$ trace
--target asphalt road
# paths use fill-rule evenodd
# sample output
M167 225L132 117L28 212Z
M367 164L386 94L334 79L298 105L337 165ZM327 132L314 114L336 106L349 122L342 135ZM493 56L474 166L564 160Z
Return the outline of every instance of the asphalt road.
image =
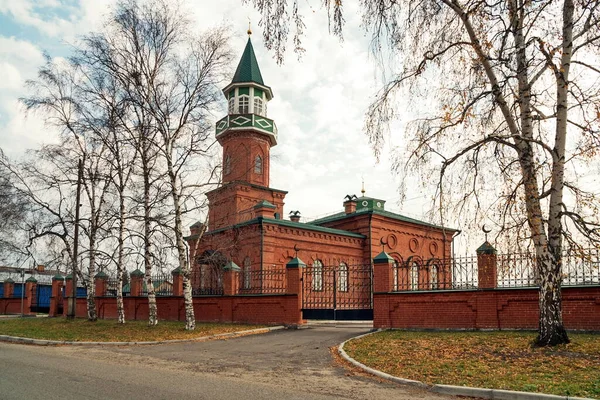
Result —
M41 347L0 343L0 399L129 399L331 399L335 398L358 399L449 399L453 397L433 394L410 386L403 386L381 381L341 366L331 355L330 348L342 341L367 330L363 328L314 327L309 329L276 331L270 333L225 340L167 345L114 347L68 347Z

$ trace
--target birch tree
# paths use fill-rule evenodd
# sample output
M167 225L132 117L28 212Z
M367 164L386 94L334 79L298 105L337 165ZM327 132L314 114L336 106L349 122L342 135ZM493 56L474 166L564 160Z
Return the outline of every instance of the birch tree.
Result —
M388 134L389 123L399 115L396 97L402 95L411 105L420 104L426 111L416 112L418 118L407 126L407 152L399 157L396 166L420 172L423 178L435 176L440 211L454 206L478 218L493 218L500 230L512 236L513 243L527 239L534 249L539 280L539 334L535 342L542 347L570 341L563 326L561 299L561 273L564 242L576 247L599 241L598 200L595 193L577 180L578 173L596 160L599 144L599 91L600 3L593 0L503 0L494 2L445 0L363 0L361 4L364 26L373 34L373 51L388 53L401 59L400 66L379 93L366 114L365 130L377 156ZM280 60L289 32L289 25L295 24L294 42L300 52L303 22L299 2L293 1L291 13L285 1L264 2L257 0L245 0L261 11L265 42ZM344 1L321 0L330 17L330 31L342 36Z
M142 5L135 1L124 1L119 3L108 21L105 32L88 35L84 40L87 49L86 56L99 68L118 81L129 110L120 121L133 139L140 163L143 185L145 282L148 289L151 325L157 323L155 301L152 283L151 244L152 222L159 226L165 226L172 231L178 261L183 277L187 329L194 329L195 325L190 278L191 270L183 237L183 214L196 210L197 198L214 185L214 169L207 169L208 173L202 173L203 167L210 164L214 140L209 137L212 129L210 112L219 99L218 86L223 80L222 72L231 60L227 45L227 37L221 29L207 32L198 37L191 36L189 22L178 8L159 1ZM151 190L159 197L164 184L171 198L171 224L151 216Z

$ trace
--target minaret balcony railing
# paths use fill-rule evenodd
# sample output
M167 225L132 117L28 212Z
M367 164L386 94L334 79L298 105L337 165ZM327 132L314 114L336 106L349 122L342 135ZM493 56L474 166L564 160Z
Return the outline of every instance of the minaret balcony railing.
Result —
M249 128L258 130L270 135L276 140L277 138L277 128L275 123L273 120L260 115L252 114L231 114L223 118L216 123L216 137L217 137L227 130L232 129L247 129Z

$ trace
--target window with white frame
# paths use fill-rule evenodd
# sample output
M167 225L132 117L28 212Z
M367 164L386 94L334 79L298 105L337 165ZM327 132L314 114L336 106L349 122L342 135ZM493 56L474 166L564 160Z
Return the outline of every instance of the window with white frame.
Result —
M438 267L436 264L432 264L430 268L430 289L438 289Z
M413 261L410 266L410 290L418 290L419 278L419 266L417 262Z
M263 172L263 161L261 156L259 155L258 154L255 158L254 171L255 173L260 174Z
M235 97L231 97L229 100L229 114L234 114L235 106Z
M249 96L245 95L243 95L238 98L238 113L241 114L248 114L249 112Z
M313 262L312 269L313 267L312 276L312 290L316 291L320 291L323 290L323 265L321 261L317 259Z
M246 256L244 260L243 265L243 288L246 289L250 289L251 287L251 261L250 257Z
M346 263L342 262L341 262L339 266L338 283L338 291L343 292L347 292L348 290L348 267Z
M261 98L255 97L254 100L254 113L260 115L264 115L263 112L263 101Z
M398 270L400 265L398 261L399 260L394 260L393 273L393 284L392 282L393 287L392 291L396 291L399 289L398 286Z

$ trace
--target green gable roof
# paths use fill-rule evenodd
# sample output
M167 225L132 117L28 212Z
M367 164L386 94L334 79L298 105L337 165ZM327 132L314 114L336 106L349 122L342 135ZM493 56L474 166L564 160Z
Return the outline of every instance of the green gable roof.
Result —
M232 83L254 82L264 86L264 84L261 73L259 68L250 38L248 38L248 41L233 78Z

